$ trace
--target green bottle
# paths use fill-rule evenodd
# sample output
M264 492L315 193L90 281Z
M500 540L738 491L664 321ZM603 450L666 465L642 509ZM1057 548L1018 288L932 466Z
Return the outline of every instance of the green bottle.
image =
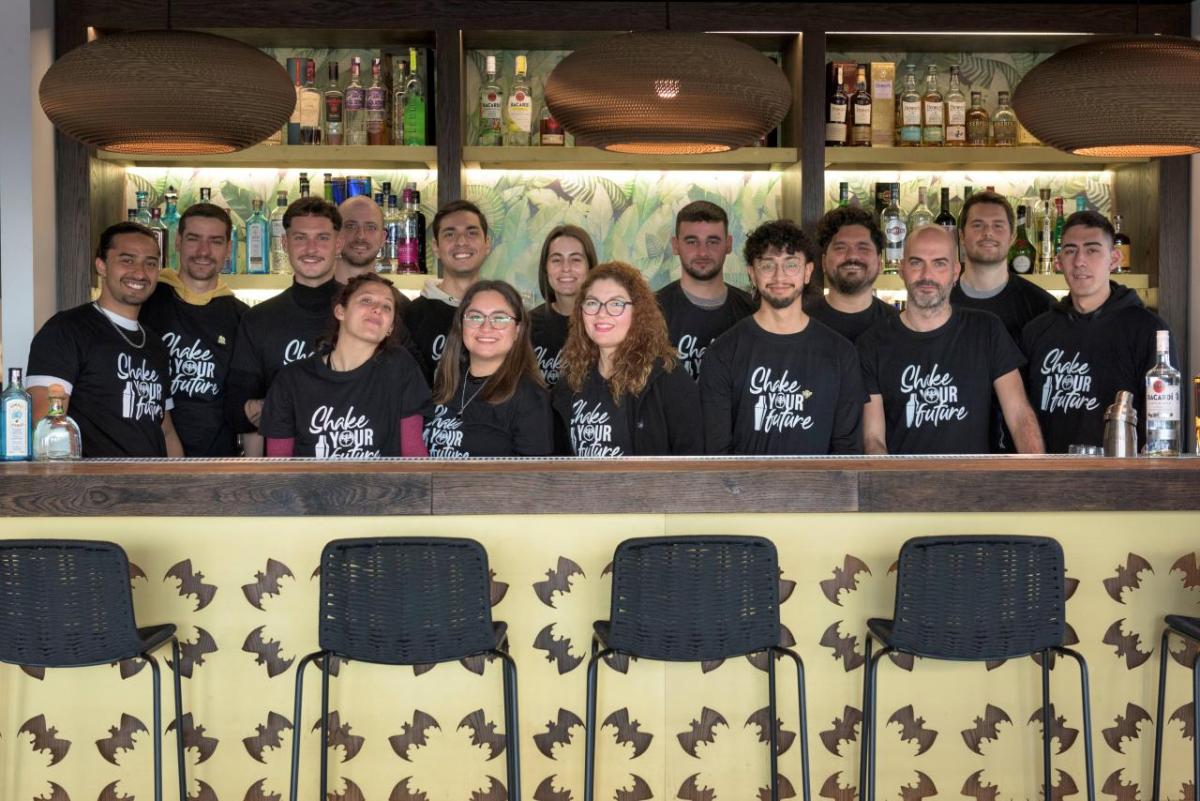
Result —
M417 48L410 48L410 70L404 93L405 102L403 113L403 143L407 146L422 146L426 144L426 110L425 91L421 77L417 69Z

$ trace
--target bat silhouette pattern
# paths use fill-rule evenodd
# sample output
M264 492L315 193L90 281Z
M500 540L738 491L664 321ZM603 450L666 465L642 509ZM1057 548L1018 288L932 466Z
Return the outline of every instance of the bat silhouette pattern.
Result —
M29 666L21 665L20 669L29 676L37 680L44 680L45 676L45 668L38 666Z
M569 637L556 637L553 632L555 624L551 623L540 630L535 639L533 648L547 652L546 661L555 663L559 675L569 672L579 666L583 660L583 656L575 656L571 654L572 643Z
M629 774L633 782L633 786L627 789L623 787L616 790L614 797L615 801L646 801L654 797L649 785L643 778L635 774Z
M263 756L265 749L278 750L283 747L281 734L293 728L289 718L273 711L269 711L266 724L256 724L256 734L241 740L249 756L260 763L265 764Z
M180 597L195 597L197 604L194 611L200 611L211 603L218 588L214 585L203 583L204 573L194 571L191 560L187 559L172 566L166 573L163 579L164 583L168 578L174 578L179 582L177 590Z
M777 778L779 794L780 799L796 797L795 789L785 775L781 774L777 774ZM758 789L758 797L759 801L771 801L770 786L765 786Z
M342 776L341 780L345 786L342 792L328 791L328 801L366 801L363 791L352 781L348 778Z
M219 743L218 739L205 736L205 727L194 725L192 713L185 713L182 717L183 722L182 729L185 749L195 749L199 756L198 763L202 763L212 756ZM169 733L175 730L176 723L174 719L167 727L166 731Z
M1140 635L1136 633L1130 634L1124 634L1123 627L1124 619L1119 619L1111 624L1105 632L1102 642L1115 648L1117 656L1124 658L1127 669L1132 670L1147 662L1153 654L1140 650Z
M418 709L414 710L412 723L404 723L400 734L389 736L389 742L393 749L400 758L411 762L409 754L410 749L427 745L427 732L430 727L440 729L440 724L429 714Z
M470 797L470 801L506 801L507 795L506 789L500 781L492 776L488 776L489 784L487 788L483 790L473 790Z
M490 589L490 605L494 607L502 601L506 594L509 586L507 583L496 580L496 571L489 569Z
M1078 788L1073 778L1063 770L1059 769L1055 769L1059 779L1058 783L1052 786L1051 791L1051 801L1061 801L1065 796L1078 794Z
M551 759L555 759L553 750L555 745L569 745L572 741L571 729L585 726L583 721L577 714L559 707L556 720L548 721L546 725L546 731L534 735L533 739L537 748L542 754Z
M266 777L256 781L246 792L243 801L282 801L282 793L271 793L267 792L265 787Z
M1182 556L1173 563L1171 567L1171 572L1179 571L1183 573L1182 585L1186 589L1193 589L1200 585L1200 565L1198 565L1196 555L1193 551Z
M756 725L759 731L758 738L760 743L769 744L770 730L769 731L770 720L769 707L763 707L750 715L743 726ZM777 755L785 753L795 740L796 733L784 730L781 718L776 718L775 722L777 742Z
M760 670L767 671L768 667L767 663L768 657L766 651L759 651L746 655L746 659L753 665ZM794 636L786 625L780 624L780 628L779 645L786 647L793 647L796 643ZM777 655L776 659L782 659L782 655Z
M277 596L281 593L280 580L285 577L295 579L294 575L287 565L274 559L268 558L264 571L255 572L255 582L241 586L243 593L247 601L256 608L265 611L262 602L263 597L268 595Z
M97 801L136 801L134 796L130 796L122 794L118 794L117 787L119 780L112 782L104 787L98 796Z
M895 711L888 719L887 724L897 723L900 728L900 737L903 741L917 744L917 756L925 753L935 742L938 732L924 726L925 718L915 717L914 707L910 704Z
M619 744L631 743L634 749L633 758L641 756L649 746L653 738L653 734L640 732L640 723L636 720L630 721L628 707L617 710L607 716L601 725L602 728L612 726L616 729L615 742Z
M51 781L47 781L50 787L49 795L42 794L35 797L32 801L71 801L70 796L64 788L57 784Z
M1102 730L1103 738L1110 748L1119 753L1123 753L1123 743L1127 740L1136 740L1140 737L1139 724L1145 722L1151 722L1152 718L1144 708L1132 703L1126 703L1125 714L1116 716L1114 720L1114 725Z
M1193 710L1194 702L1190 702L1178 708L1169 718L1170 721L1179 721L1183 727L1183 737L1191 741L1195 737L1194 724L1194 715Z
M1114 797L1115 801L1138 801L1139 786L1136 782L1126 783L1122 781L1123 767L1109 775L1102 785L1101 792Z
M546 571L547 579L533 583L534 592L542 603L555 609L553 598L555 593L565 594L571 591L570 578L575 575L586 577L583 570L577 563L563 556L559 556L556 567Z
M285 659L281 656L282 648L282 643L274 639L263 640L262 633L265 626L259 626L252 630L248 635L241 650L255 655L256 664L265 665L269 677L272 678L288 670L294 661L294 657Z
M350 734L351 724L341 722L339 712L334 710L329 712L329 718L326 744L328 748L341 748L343 752L342 763L348 762L358 754L364 743L364 737ZM316 731L320 728L321 722L319 718L310 730Z
M142 722L133 716L122 712L118 726L109 727L109 736L95 741L98 751L107 762L114 765L119 765L116 756L118 750L128 751L134 749L136 744L133 735L138 732L148 735L148 730Z
M198 786L197 792L194 794L189 793L188 797L188 801L219 801L218 796L211 786L202 781L197 779L196 781Z
M697 782L698 774L693 774L685 779L678 792L676 798L686 801L714 801L715 797L715 789L707 787L700 787Z
M484 745L489 751L488 761L494 759L504 751L506 746L506 739L503 733L496 733L496 723L487 721L483 709L477 709L462 719L455 730L466 728L471 732L471 744L475 746Z
M179 670L183 676L191 678L195 667L204 664L204 656L216 652L218 648L217 643L210 633L200 627L196 626L196 640L186 640L180 642L180 661Z
M907 783L900 786L901 801L921 801L923 799L937 794L937 789L932 779L920 770L915 771L917 776L917 780L915 784L911 783Z
M1062 754L1072 746L1078 736L1079 730L1066 726L1065 716L1056 716L1055 706L1051 703L1050 708L1051 727L1050 732L1051 738L1057 740L1059 744L1057 753ZM1028 724L1040 724L1042 720L1042 709L1041 706L1029 717Z
M974 798L978 801L996 801L999 793L998 785L986 783L981 778L983 771L978 769L967 777L961 791L962 795Z
M132 562L128 562L128 574L131 585L137 579L146 579L147 575L140 566Z
M792 595L796 586L796 581L783 578L783 571L781 567L778 571L779 575L779 587L778 591L780 604L785 603Z
M831 729L819 732L819 738L828 751L838 756L842 756L840 752L840 744L857 741L856 728L861 724L863 719L861 711L853 706L845 705L843 711L842 716L833 720Z
M819 796L834 801L855 801L857 794L856 788L852 785L843 787L839 779L841 771L834 773L825 779L819 791Z
M409 784L413 778L411 776L402 778L393 788L388 797L388 801L428 801L428 795L423 791L411 788Z
M858 588L858 581L857 576L861 573L871 573L867 564L856 556L846 554L844 558L842 567L833 569L833 577L819 582L821 590L828 600L836 605L841 606L841 594L851 592Z
M961 732L962 737L968 748L976 754L983 755L981 746L984 741L993 741L999 738L999 724L1004 722L1012 724L1011 719L1004 710L987 703L983 717L974 718L974 727Z
M27 734L32 736L31 746L34 751L41 752L49 752L51 759L48 766L52 766L62 761L70 750L71 742L57 737L57 728L50 726L48 728L44 714L40 714L23 723L18 730L18 734Z
M694 719L690 722L691 730L677 733L677 738L683 750L694 758L698 758L696 751L698 744L702 742L711 744L716 740L715 726L720 725L728 728L728 722L720 713L707 707L703 707L698 720Z
M554 785L554 780L557 774L551 774L540 782L533 795L534 801L571 801L572 797L570 789L556 789ZM388 801L404 801L404 799L391 799Z
M843 621L838 620L831 624L823 633L819 642L821 646L831 649L835 659L842 659L843 669L847 672L853 671L864 664L865 656L857 651L858 639L856 635L841 635L840 626Z
M1114 576L1103 579L1103 586L1110 597L1119 603L1124 603L1122 596L1123 591L1127 589L1138 589L1141 583L1140 574L1145 571L1154 572L1151 564L1142 556L1129 552L1124 566L1118 565Z

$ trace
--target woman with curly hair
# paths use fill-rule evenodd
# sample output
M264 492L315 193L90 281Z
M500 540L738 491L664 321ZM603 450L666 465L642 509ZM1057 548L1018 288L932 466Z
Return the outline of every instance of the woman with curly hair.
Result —
M655 296L638 270L626 263L606 262L591 269L580 290L580 298L572 312L568 337L562 352L560 381L553 390L552 402L559 423L560 451L578 456L599 457L646 455L700 454L704 451L700 402L696 384L678 362Z

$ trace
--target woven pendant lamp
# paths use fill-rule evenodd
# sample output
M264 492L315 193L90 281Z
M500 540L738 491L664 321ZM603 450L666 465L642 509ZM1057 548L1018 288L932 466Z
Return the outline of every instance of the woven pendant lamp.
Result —
M1085 156L1119 158L1187 155L1200 152L1200 42L1181 37L1140 35L1103 39L1066 48L1032 69L1015 89L1011 102L1020 122L1041 141L1058 149Z
M576 144L625 153L660 154L721 152L752 145L782 120L791 102L791 88L778 66L749 45L714 34L663 32L621 34L578 49L560 62L548 77L545 87L546 102L555 119L576 138Z
M284 68L270 56L248 45L224 37L188 31L156 30L105 35L66 54L52 65L39 84L39 99L45 114L58 129L88 145L118 153L176 155L228 153L258 144L288 122L296 103L295 89Z

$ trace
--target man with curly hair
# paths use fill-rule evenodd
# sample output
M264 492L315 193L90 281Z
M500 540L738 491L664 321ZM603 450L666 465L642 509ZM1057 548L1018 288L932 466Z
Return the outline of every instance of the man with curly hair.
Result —
M896 309L873 295L873 288L881 268L881 253L885 240L873 215L861 207L849 206L834 209L826 213L817 224L817 236L821 263L828 290L827 294L806 296L804 300L804 311L852 342L878 321L897 314Z

